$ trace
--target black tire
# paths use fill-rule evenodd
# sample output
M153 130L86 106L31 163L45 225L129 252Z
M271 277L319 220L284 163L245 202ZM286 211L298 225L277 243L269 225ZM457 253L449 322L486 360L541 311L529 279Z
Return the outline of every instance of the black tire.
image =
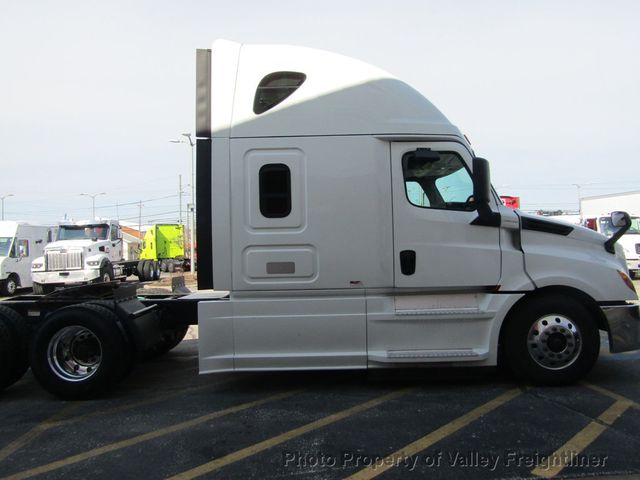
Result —
M0 305L0 391L12 385L22 378L29 368L28 351L29 329L23 317L12 309Z
M136 274L138 277L140 281L144 281L144 273L143 269L144 265L144 261L139 261L136 268Z
M15 383L14 364L16 355L14 342L15 338L8 325L2 320L0 320L0 391Z
M167 262L168 261L162 260L160 262L160 268L162 272L166 272L168 271Z
M151 348L144 356L148 359L157 357L167 353L181 343L187 333L189 327L187 325L165 330L162 335L162 340Z
M0 294L4 296L13 296L16 292L19 285L19 282L17 278L14 274L10 274L8 278L0 283Z
M592 368L599 355L600 339L596 320L591 312L583 305L572 297L556 294L532 298L517 307L506 320L502 342L502 347L506 366L520 379L543 385L562 385L574 383L584 377Z
M175 263L172 261L170 261L167 266L167 271L171 273L173 273L175 270Z
M152 275L152 279L155 281L159 280L160 278L161 273L160 264L158 261L154 261L152 265L153 266Z
M147 261L145 260L143 264L143 271L144 281L149 281L153 280L153 262L151 261Z
M31 367L35 376L43 387L51 393L65 399L75 399L94 398L107 391L122 379L130 369L132 358L131 349L118 325L118 319L114 312L104 306L91 304L81 304L64 307L51 314L34 336L29 354Z
M100 276L98 282L102 283L106 283L111 281L112 280L113 280L114 275L113 268L112 264L110 262L106 262L101 266L100 271Z
M43 285L35 282L32 284L32 288L33 294L39 295L43 295L44 293L44 289Z
M129 341L127 340L128 348L121 354L129 356L127 360L128 365L123 374L122 378L124 378L132 371L134 367L137 362L136 353L134 348ZM108 310L115 315L111 320L114 320L117 318L117 314L115 312L115 308L116 302L113 300L92 300L82 304L83 305L96 305L104 308Z

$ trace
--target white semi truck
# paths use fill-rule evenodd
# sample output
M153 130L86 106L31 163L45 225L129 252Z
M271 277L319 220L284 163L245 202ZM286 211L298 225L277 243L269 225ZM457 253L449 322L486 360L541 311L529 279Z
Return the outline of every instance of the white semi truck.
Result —
M628 214L614 213L611 222L620 230L610 239L588 229L524 214L503 206L490 184L488 161L476 157L465 137L435 106L410 86L382 70L343 56L302 47L245 45L219 40L211 49L197 51L197 164L199 288L229 291L140 297L131 286L105 283L58 291L43 297L19 297L0 307L0 328L32 322L29 362L37 379L50 391L67 399L95 395L117 382L128 370L135 355L158 344L173 345L186 323L199 324L199 372L262 370L365 369L416 365L489 366L502 363L526 381L556 385L573 382L588 374L600 352L599 330L607 331L612 353L640 349L640 320L635 289L626 272L624 253L616 241L629 225ZM2 361L7 385L27 367L16 360L14 367Z
M47 245L42 256L33 260L31 267L31 274L33 281L33 291L37 294L48 293L56 288L102 282L109 282L114 279L123 279L131 275L138 275L141 280L155 280L159 277L160 267L158 262L150 261L125 261L122 235L118 221L112 220L92 220L94 221L64 222L59 225L55 241Z

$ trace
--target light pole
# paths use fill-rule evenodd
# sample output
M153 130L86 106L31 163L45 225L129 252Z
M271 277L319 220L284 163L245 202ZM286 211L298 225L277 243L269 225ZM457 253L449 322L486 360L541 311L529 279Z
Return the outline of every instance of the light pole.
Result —
M96 216L95 215L95 197L102 195L106 195L106 192L101 192L99 193L93 194L81 193L80 196L86 196L91 197L92 201L92 220L95 220Z
M190 133L180 134L187 139L187 141L178 139L170 140L171 143L183 143L188 144L191 148L191 206L188 210L187 214L191 214L190 243L190 255L191 269L192 275L195 270L195 259L194 248L195 242L194 237L194 233L196 226L195 211L196 207L195 198L195 176L194 153L194 148L195 144Z
M582 210L581 199L581 188L586 186L593 185L592 183L585 183L579 184L575 183L571 185L577 187L578 203L579 207L578 210L580 218L581 220L582 218L582 214L583 214Z
M5 198L11 197L15 195L13 194L7 194L5 195L0 197L2 205L2 213L1 218L4 222L5 217L4 210L4 202Z
M582 219L581 198L581 191L580 193L581 185L579 184L572 184L573 187L574 185L577 189L578 203L578 211L580 219L581 221Z

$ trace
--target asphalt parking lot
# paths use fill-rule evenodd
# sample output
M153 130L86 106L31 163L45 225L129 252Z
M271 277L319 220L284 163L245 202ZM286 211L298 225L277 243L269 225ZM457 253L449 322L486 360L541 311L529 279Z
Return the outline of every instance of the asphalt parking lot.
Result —
M610 355L604 347L596 367L583 383L561 388L533 387L515 383L493 369L435 369L356 372L313 372L197 375L197 340L187 340L163 357L140 364L108 398L81 402L63 402L42 391L29 372L20 382L0 394L0 478L33 478L331 478L565 478L613 476L639 478L640 466L640 353Z

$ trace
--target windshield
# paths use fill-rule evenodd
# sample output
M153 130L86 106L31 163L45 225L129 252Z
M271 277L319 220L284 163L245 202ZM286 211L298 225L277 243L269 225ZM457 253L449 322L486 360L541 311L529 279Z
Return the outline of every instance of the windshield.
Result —
M108 229L108 224L92 224L90 225L84 225L80 226L72 225L64 225L59 227L57 239L58 241L63 240L94 239L104 240L107 239Z
M600 231L609 238L619 229L612 225L611 218L609 217L600 217L599 220ZM640 234L640 217L631 217L631 227L626 234Z
M0 237L0 256L9 256L13 239L13 237Z

